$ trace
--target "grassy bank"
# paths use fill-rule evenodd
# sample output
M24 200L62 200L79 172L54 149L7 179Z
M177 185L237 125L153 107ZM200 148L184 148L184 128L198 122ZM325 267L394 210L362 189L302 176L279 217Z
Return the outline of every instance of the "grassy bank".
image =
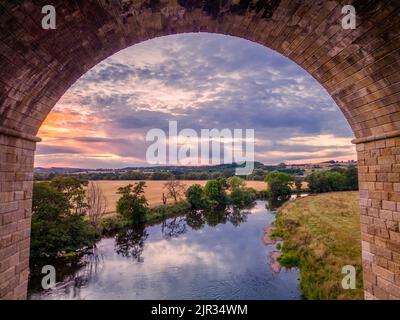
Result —
M275 235L283 238L284 242L282 249L283 254L279 259L282 265L289 267L294 266L300 266L300 285L303 296L307 299L363 299L362 278L361 247L359 213L358 192L336 192L314 195L289 202L279 209L275 223ZM352 265L356 268L357 284L357 290L344 290L340 284L345 275L341 273L343 265Z
M188 202L184 201L181 201L176 203L158 206L151 208L149 208L145 216L145 224L150 225L162 222L163 220L185 214L190 210L190 206ZM117 230L129 226L131 222L124 220L120 215L113 215L115 216L106 217L102 219L100 227L103 234L108 232Z

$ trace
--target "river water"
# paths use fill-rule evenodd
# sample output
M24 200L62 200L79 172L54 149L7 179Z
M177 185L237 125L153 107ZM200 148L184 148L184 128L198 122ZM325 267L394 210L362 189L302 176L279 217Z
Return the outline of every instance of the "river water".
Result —
M121 231L113 236L106 237L99 241L92 253L71 261L54 261L57 277L57 284L54 289L42 290L40 284L41 278L40 271L32 271L29 287L29 299L36 299L301 299L298 279L300 274L297 269L288 270L283 267L280 272L274 272L269 265L270 253L276 249L275 244L265 245L263 241L264 227L271 224L275 218L275 213L267 209L265 201L257 201L254 207L250 209L225 213L203 215L194 213L186 216L167 220L160 224Z

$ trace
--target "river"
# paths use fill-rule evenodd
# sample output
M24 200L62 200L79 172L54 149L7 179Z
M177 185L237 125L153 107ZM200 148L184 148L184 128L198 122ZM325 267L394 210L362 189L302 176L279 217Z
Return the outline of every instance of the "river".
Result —
M275 213L267 209L265 201L257 201L254 207L246 210L217 214L194 214L167 220L160 224L121 231L114 235L101 239L91 253L72 260L54 261L57 277L57 284L53 289L43 290L40 285L41 278L40 271L33 271L29 286L29 299L301 299L298 279L300 274L297 269L288 270L283 267L280 272L274 272L269 263L269 254L277 249L275 244L266 245L263 241L264 227L271 224L275 218Z

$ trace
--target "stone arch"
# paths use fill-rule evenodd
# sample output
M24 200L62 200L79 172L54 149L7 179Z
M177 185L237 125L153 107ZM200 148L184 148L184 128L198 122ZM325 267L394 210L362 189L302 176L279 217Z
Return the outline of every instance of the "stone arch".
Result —
M34 147L40 139L35 136L42 122L64 92L82 75L92 67L115 52L139 42L159 36L188 32L206 32L232 35L256 42L275 50L287 57L308 71L331 95L344 114L356 137L360 183L360 199L365 294L367 298L400 298L400 72L400 2L393 0L335 0L314 2L306 0L149 0L51 1L57 11L57 30L45 30L41 29L41 8L50 1L17 0L0 3L0 255L0 298L26 298L28 271ZM357 14L357 29L343 29L341 25L342 7L349 2L355 6Z

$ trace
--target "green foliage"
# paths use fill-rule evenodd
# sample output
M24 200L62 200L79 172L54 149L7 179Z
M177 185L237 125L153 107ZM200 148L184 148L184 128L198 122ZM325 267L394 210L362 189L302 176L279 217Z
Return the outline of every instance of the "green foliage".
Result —
M208 180L217 179L222 176L226 178L231 177L235 175L235 169L239 166L236 164L223 164L204 167L205 166L198 166L190 167L186 166L170 168L172 167L145 168L145 171L135 168L124 168L110 172L106 172L92 171L88 172L82 169L70 170L54 169L54 171L35 172L34 177L35 181L45 181L50 180L56 176L69 176L71 172L74 172L74 177L87 180L168 180L173 177L177 180ZM287 168L281 165L280 166L264 165L256 161L254 164L254 170L251 174L246 176L246 180L250 180L263 181L266 174L271 171L276 170L293 174L303 174L305 170L299 169Z
M231 176L229 175L219 175L215 180L219 183L222 189L225 190L229 188L229 186L227 182L227 176Z
M268 184L268 190L269 194L272 198L285 197L291 194L292 190L291 191L291 186L293 181L293 177L289 174L282 172L276 171L274 171L270 173L265 177L265 180Z
M146 199L144 195L145 182L141 181L142 182L135 183L135 185L130 184L126 186L118 188L118 194L122 194L120 198L117 202L116 209L117 213L121 215L125 220L135 224L141 223L145 221L145 216L148 209L148 204Z
M102 219L100 223L100 228L102 233L105 234L106 234L115 230L117 230L127 226L127 222L120 216L113 216L111 217L107 217Z
M181 201L171 204L158 206L154 208L151 208L146 215L146 217L145 222L150 223L157 223L162 221L168 218L174 217L186 214L190 211L191 207L191 205L186 201Z
M235 207L242 208L247 207L254 203L257 197L257 191L252 188L242 187L233 190L230 195L231 205L232 203Z
M79 191L83 184L74 179L66 179L61 177L57 177L56 181L36 183L33 186L32 213L31 246L31 258L53 257L63 252L71 252L94 244L98 236L96 229L85 219L83 209L86 203L79 197Z
M357 168L353 165L352 165L348 167L344 173L344 174L346 178L346 186L347 190L358 190L358 172Z
M63 176L57 176L52 179L50 183L55 189L61 192L65 195L72 206L71 210L73 210L75 214L84 214L87 209L88 209L88 205L85 201L85 188L88 184L88 180L84 180L71 176L61 177Z
M193 210L205 209L208 205L208 200L205 195L204 190L204 189L201 185L197 184L193 184L185 191L186 198L191 207L192 211Z
M294 179L295 189L296 187L296 192L297 194L301 193L302 189L302 182L303 182L301 178L299 177L295 177Z
M245 187L245 181L236 176L228 179L223 178L223 177L216 180L209 180L204 188L197 184L195 184L188 188L186 192L186 198L190 205L192 210L212 210L217 208L221 209L228 204L232 204L236 207L241 208L251 205L257 198L257 191L252 188ZM230 192L229 196L225 193L225 188L229 188Z
M289 250L285 249L285 244L283 247L283 253L282 255L278 257L278 262L284 267L289 268L298 267L300 262L300 258L298 254L295 250Z
M336 191L354 190L358 190L358 175L357 170L354 166L350 166L346 169L333 169L329 171L321 171L315 172L309 175L306 179L308 183L310 191L313 193L318 193Z
M226 205L228 201L226 193L224 189L226 185L226 183L224 179L219 179L221 180L209 180L206 184L204 188L204 193L208 200L209 200L209 204L211 208L220 208L226 206Z
M234 191L245 186L245 180L237 176L234 176L229 178L228 177L227 182L228 188L232 191Z

